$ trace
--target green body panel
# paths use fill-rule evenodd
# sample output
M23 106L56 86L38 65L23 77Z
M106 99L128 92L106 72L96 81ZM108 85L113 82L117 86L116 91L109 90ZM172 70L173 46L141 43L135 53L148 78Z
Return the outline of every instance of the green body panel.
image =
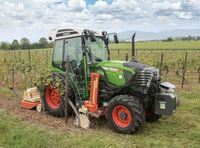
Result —
M51 72L60 73L64 74L65 72L62 70L58 68L51 66Z
M124 75L124 72L122 71L127 71L131 73L133 75L137 74L136 73L136 69L127 67L126 68L123 64L126 62L124 61L103 61L99 63L95 66L98 67L96 68L101 67L105 73L106 78L108 82L117 86L121 86L125 84L126 83ZM99 69L95 72L99 72L98 73L102 74L101 70Z
M108 61L103 61L97 64L96 66L100 66L103 67L101 66L105 67L118 68L116 69L124 70L130 72L134 75L135 75L136 71L136 69L132 67L130 68L123 65L123 64L127 62L125 61L119 61L115 60L112 60Z
M121 72L115 72L107 70L106 72L107 80L111 83L118 86L121 86L125 84L125 79L123 75L123 71Z
M87 76L87 65L86 67L87 63L86 56L84 56L84 71L85 75L84 73L85 79L85 92L87 98L89 95L89 90Z

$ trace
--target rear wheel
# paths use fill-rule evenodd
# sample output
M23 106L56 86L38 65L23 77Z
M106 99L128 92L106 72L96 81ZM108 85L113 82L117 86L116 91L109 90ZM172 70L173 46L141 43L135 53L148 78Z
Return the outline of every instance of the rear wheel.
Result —
M44 106L47 112L52 115L57 116L64 116L64 109L62 103L62 97L59 92L59 90L51 85L50 85L46 87L45 92L43 98L42 96L43 100Z
M114 130L120 133L129 133L138 131L143 125L144 123L144 113L143 106L140 102L139 99L132 96L122 95L114 97L110 102L109 102L106 113L107 118L109 123Z

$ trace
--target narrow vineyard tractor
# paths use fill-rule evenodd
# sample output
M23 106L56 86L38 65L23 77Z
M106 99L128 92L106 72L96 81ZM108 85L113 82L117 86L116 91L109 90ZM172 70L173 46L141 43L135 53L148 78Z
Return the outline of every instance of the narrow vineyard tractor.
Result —
M163 115L171 115L176 111L178 103L178 98L173 94L175 87L174 85L168 82L161 83L161 76L158 69L136 62L134 51L134 42L132 42L132 60L128 61L116 61L110 59L110 52L108 47L109 41L109 37L113 35L114 42L118 44L118 38L116 33L108 33L104 31L99 33L86 29L81 30L77 29L57 29L52 31L49 39L54 41L54 46L52 64L52 81L47 86L43 87L42 94L42 102L46 111L50 114L56 116L73 115L74 110L79 120L79 124L85 127L90 126L87 124L83 124L83 122L88 122L90 117L97 117L105 116L113 130L120 133L131 133L136 132L141 129L145 121L150 122L156 121ZM59 90L61 87L55 84L58 79L61 84L64 91Z

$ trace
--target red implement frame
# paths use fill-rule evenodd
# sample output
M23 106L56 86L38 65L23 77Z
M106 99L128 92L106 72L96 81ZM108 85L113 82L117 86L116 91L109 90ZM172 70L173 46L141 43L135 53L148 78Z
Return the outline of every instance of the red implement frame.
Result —
M85 102L84 104L86 108L87 108L89 112L96 113L98 110L98 94L99 80L100 74L95 73L91 73L91 79L90 94L90 100L86 101Z
M20 106L23 108L29 109L33 109L35 107L39 104L41 104L41 102L40 101L36 102L31 102L22 100Z

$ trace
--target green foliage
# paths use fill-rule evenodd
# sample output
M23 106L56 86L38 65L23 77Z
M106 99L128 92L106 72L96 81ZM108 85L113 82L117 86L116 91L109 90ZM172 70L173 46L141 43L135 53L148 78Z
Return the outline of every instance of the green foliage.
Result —
M162 41L167 42L172 42L173 40L173 38L172 37L168 37L166 40L162 40Z
M15 39L15 41L14 39L11 45L10 49L19 49L20 46L18 40Z
M0 49L9 50L18 50L19 48L24 49L35 49L48 48L52 48L53 46L53 42L51 42L49 43L45 37L41 37L38 42L39 43L30 43L29 39L28 39L24 37L24 38L21 39L19 44L18 40L15 39L11 42L13 43L2 42L0 46Z
M10 48L10 44L6 43L7 42L2 42L1 44L1 48L5 50L8 50Z
M28 39L24 37L24 39L23 37L20 41L20 45L22 49L28 49L30 47L30 43L29 39Z
M49 46L49 44L46 38L43 37L39 39L39 44L41 48L48 48Z

